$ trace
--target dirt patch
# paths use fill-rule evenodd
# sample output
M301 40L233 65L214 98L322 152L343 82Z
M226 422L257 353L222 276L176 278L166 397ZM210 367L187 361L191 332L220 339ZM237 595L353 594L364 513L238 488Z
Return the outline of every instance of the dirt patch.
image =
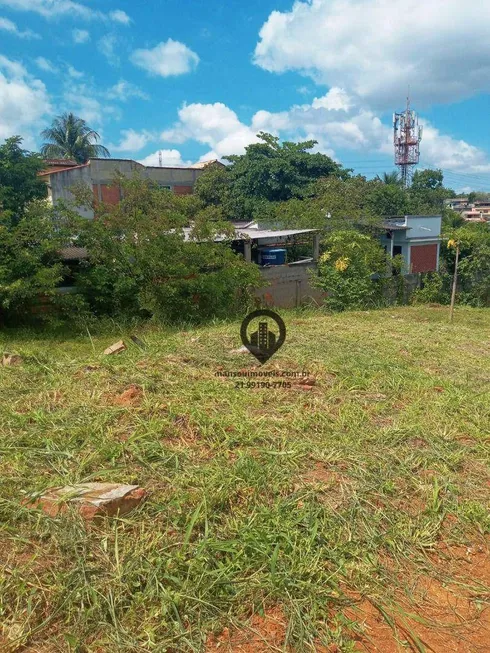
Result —
M358 597L355 605L344 610L344 615L356 623L352 635L356 642L356 651L392 653L410 650L437 653L488 653L490 649L490 554L486 546L476 545L469 547L450 547L442 544L431 558L434 573L430 575L421 575L412 580L406 569L400 581L404 580L405 592L398 590L392 603L384 604L375 598Z
M137 405L141 403L143 396L143 392L142 388L136 385L131 385L119 395L113 397L111 403L116 406L125 407L129 407Z
M352 481L337 470L329 468L322 462L316 462L312 468L302 475L300 479L295 485L295 491L307 487L318 490L319 494L323 499L331 508L336 509L346 502L352 496Z
M226 628L218 636L210 635L205 649L207 653L219 652L248 653L268 653L272 650L292 650L288 647L284 648L286 638L287 620L283 612L279 607L268 609L263 616L254 614L245 628L239 630Z
M200 460L210 460L214 455L212 449L205 439L198 425L186 414L173 416L173 420L172 430L165 434L165 444L170 446L174 451L185 451L188 456L195 457Z
M369 415L370 419L373 424L374 425L379 428L389 428L393 426L394 420L392 417L385 417L378 415Z

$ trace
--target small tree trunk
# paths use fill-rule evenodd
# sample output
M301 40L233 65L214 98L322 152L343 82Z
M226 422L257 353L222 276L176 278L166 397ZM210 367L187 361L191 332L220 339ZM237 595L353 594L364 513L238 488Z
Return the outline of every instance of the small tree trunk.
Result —
M450 313L450 321L453 322L456 296L457 288L458 273L459 255L460 251L459 249L459 245L457 245L456 250L455 268L454 272L452 292L451 300Z

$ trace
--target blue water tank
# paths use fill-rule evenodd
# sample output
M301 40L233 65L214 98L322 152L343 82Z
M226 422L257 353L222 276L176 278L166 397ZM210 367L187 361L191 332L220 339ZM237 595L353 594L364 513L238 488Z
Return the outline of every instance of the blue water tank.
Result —
M260 264L264 266L267 265L284 265L286 262L286 249L274 248L264 248L260 250Z

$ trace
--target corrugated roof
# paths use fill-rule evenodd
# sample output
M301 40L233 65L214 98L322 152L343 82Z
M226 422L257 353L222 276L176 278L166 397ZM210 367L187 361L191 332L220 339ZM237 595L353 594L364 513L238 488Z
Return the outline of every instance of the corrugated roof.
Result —
M262 239L267 238L281 238L316 232L319 231L315 229L293 230L261 230L253 228L244 228L240 229L236 229L235 234L231 236L229 235L216 236L214 240L218 242L226 240L241 240L241 241ZM185 239L188 240L190 239L191 228L184 228Z
M256 239L282 237L288 237L303 234L315 232L319 230L313 229L291 230L271 230L248 228L241 229L237 229L236 233L240 240L247 239L247 238Z

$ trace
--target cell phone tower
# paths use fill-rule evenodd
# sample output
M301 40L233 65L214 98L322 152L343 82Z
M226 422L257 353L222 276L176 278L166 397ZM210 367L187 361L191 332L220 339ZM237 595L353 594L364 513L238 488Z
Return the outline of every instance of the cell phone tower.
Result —
M401 179L405 188L408 188L411 184L413 173L413 167L419 163L420 155L420 143L422 138L423 128L419 126L418 115L410 107L410 98L408 95L407 100L407 106L405 112L395 113L393 118L394 130L395 165L399 166Z

